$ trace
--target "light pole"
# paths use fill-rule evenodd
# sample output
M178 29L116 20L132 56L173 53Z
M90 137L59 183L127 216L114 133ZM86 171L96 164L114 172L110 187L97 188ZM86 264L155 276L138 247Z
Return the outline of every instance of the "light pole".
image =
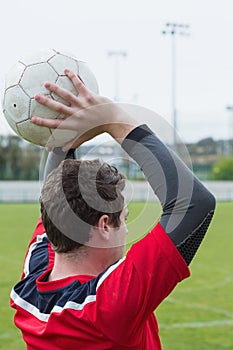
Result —
M176 128L177 130L177 119L176 98L176 36L188 36L190 35L189 28L190 30L190 25L181 23L167 22L165 26L165 29L162 30L162 34L165 35L170 35L171 39L171 98L172 112L173 134L173 145L174 151L176 151L177 145Z
M127 52L125 51L118 51L120 50L114 51L112 50L107 52L109 58L114 58L114 76L115 74L114 81L115 86L114 89L114 99L115 101L119 101L120 99L120 62L120 57L124 57L123 58L127 57Z
M228 150L228 154L231 154L232 153L233 137L233 105L227 105L226 108L227 111L230 112L229 127L229 133Z

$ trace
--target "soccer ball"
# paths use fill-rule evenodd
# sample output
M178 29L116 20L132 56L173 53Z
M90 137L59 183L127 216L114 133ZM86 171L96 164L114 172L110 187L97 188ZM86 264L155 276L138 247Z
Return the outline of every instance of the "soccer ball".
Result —
M98 85L95 76L84 62L69 54L59 52L53 49L46 49L31 53L19 60L10 70L7 74L5 80L5 88L3 100L3 113L9 125L19 136L32 143L43 146L47 145L55 147L62 146L76 136L75 131L61 130L57 129L55 131L45 127L41 127L34 124L30 121L31 115L49 118L63 118L61 114L51 110L35 101L34 96L39 93L48 95L53 99L64 103L66 102L55 94L48 91L44 86L45 81L49 81L58 84L59 86L77 94L76 90L70 80L64 73L65 68L71 70L80 77L87 88L93 92L98 93Z

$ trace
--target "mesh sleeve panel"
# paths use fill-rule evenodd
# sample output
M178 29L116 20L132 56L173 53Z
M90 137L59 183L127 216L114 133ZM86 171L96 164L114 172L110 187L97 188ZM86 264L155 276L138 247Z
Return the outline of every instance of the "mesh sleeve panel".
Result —
M198 227L198 228L193 231L185 240L177 245L177 248L180 253L188 265L190 264L198 249L203 239L211 221L214 213L214 211L210 211L207 215L203 221Z

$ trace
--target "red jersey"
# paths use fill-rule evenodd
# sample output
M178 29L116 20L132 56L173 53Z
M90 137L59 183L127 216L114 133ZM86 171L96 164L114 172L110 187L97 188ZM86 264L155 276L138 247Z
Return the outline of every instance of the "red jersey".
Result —
M48 281L48 276L53 267L54 259L54 253L48 240L40 218L33 236L25 259L24 270L21 281L14 287L11 293L11 306L16 309L15 324L22 332L28 350L73 350L78 349L97 350L114 349L120 350L129 349L140 350L144 349L153 350L161 349L156 319L154 315L154 311L180 281L189 276L189 268L175 246L159 223L142 239L131 247L125 257L110 266L98 276L87 276L81 275L68 277L60 280Z

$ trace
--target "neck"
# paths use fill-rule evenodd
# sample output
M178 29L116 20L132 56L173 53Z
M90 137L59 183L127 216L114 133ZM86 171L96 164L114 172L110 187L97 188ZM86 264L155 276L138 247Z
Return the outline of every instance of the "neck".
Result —
M60 279L71 276L80 275L85 275L96 276L99 274L110 265L116 261L115 257L106 255L106 249L84 247L70 253L55 253L55 257L54 266L50 275L49 278L50 281Z

